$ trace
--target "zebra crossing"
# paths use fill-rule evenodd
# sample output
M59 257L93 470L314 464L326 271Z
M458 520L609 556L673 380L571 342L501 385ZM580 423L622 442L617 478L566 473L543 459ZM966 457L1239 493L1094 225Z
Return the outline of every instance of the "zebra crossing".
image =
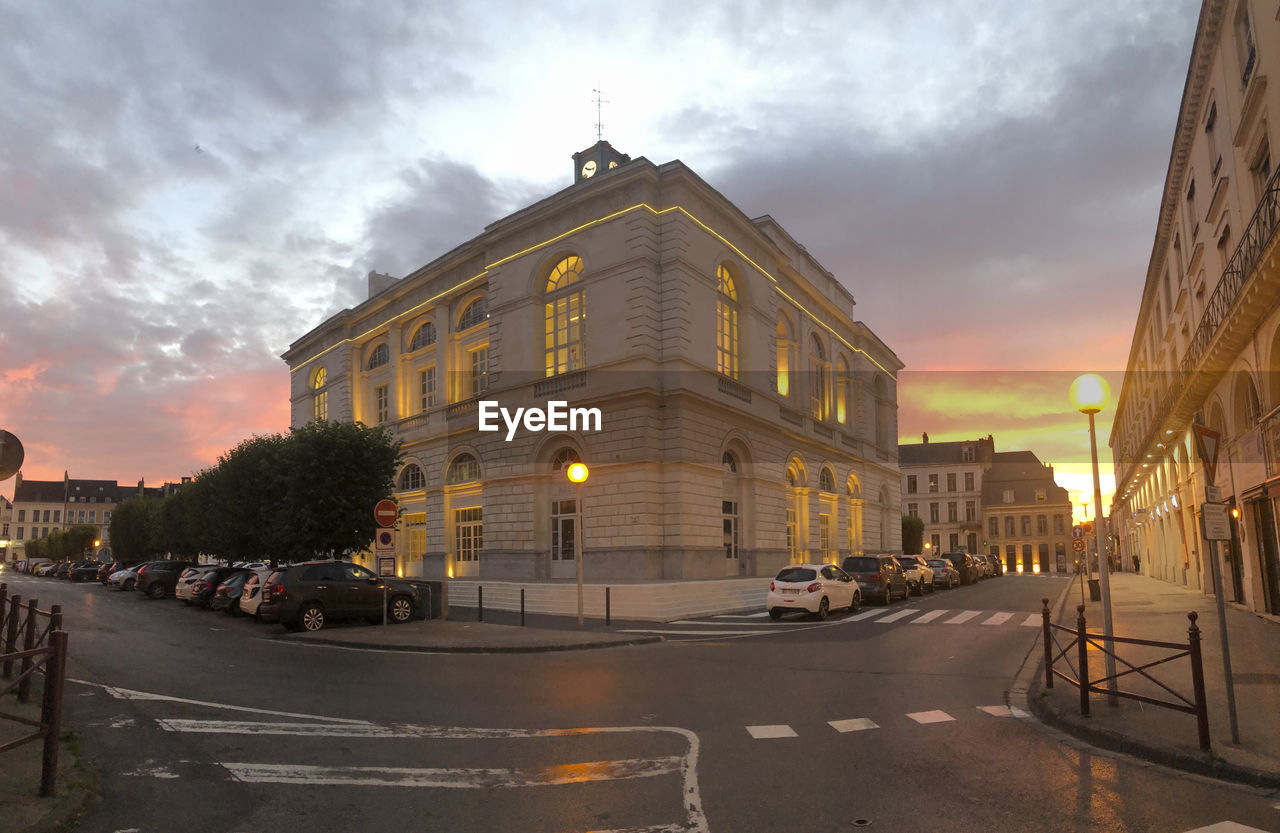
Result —
M621 631L626 633L660 635L670 641L693 641L775 635L822 628L856 625L887 625L891 624L956 626L973 625L992 627L1041 627L1042 614L1022 611L994 611L967 609L951 609L895 608L885 607L868 609L850 615L821 622L794 614L790 619L770 620L767 611L722 614L701 619L682 619L650 627L627 628Z

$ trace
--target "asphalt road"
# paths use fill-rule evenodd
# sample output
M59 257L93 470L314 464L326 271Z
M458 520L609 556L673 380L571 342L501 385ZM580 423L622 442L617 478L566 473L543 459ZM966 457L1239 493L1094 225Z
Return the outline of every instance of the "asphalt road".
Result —
M81 737L83 754L100 775L102 796L76 829L84 833L245 833L264 830L365 831L705 831L711 833L794 831L1186 831L1229 820L1263 830L1280 830L1276 798L1108 755L1076 751L1034 723L1009 717L1005 694L1036 639L1037 629L1023 625L1044 595L1055 596L1069 587L1063 580L1009 576L903 603L876 614L835 614L826 622L717 616L663 627L671 643L556 654L437 655L366 651L274 641L284 630L100 587L6 574L12 592L63 605L71 641L66 725ZM616 629L656 628L628 622Z

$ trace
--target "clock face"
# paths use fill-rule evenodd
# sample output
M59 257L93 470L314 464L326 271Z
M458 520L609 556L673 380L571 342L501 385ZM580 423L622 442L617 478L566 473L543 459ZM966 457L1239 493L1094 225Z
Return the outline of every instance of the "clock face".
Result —
M597 172L597 164L595 160L588 160L583 166L581 171L583 178L590 178Z

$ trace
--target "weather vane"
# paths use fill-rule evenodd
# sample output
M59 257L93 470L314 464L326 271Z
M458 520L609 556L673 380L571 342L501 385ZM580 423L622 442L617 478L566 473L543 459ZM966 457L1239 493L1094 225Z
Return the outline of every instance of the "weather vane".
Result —
M595 101L597 109L597 119L596 123L597 137L598 142L602 140L602 104L611 102L602 98L602 91L599 89L593 89L595 96Z

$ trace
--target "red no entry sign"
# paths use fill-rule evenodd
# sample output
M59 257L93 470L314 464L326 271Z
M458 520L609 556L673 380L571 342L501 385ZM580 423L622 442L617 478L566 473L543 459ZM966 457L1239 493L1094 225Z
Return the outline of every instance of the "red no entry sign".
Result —
M383 499L378 502L375 507L375 519L378 524L383 527L393 527L398 517L398 507L396 503L389 499Z

